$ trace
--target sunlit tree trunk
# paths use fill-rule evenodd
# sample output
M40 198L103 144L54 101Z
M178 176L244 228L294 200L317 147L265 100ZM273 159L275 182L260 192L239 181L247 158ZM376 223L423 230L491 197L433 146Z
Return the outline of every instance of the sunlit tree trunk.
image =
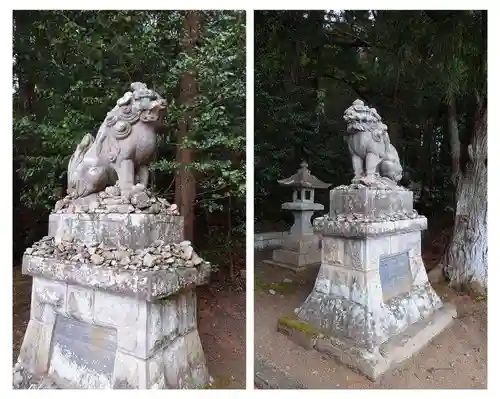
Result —
M454 104L450 105L449 110L453 164L453 175L456 185L456 205L453 235L443 261L445 275L449 278L452 286L469 289L476 292L484 292L487 288L487 254L488 250L487 235L487 108L486 104L480 106L472 137L467 148L467 161L464 166L460 168L460 145Z

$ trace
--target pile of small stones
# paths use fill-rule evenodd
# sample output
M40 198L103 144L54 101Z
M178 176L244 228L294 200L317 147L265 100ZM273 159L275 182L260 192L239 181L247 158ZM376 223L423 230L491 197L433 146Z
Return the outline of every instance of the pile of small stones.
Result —
M177 205L171 204L165 199L154 196L151 191L147 189L141 184L137 184L133 187L130 199L125 198L121 196L121 191L117 183L116 185L107 187L104 191L81 198L75 200L69 195L56 203L54 211L56 213L139 213L179 215Z
M333 216L327 214L322 217L318 218L318 222L331 222L340 224L341 223L370 223L383 222L413 219L420 217L420 216L416 210L414 210L410 213L402 212L398 212L387 214L380 215L376 217L363 214L356 213L344 214L337 214Z
M132 249L124 247L114 248L104 248L100 245L89 246L80 241L72 240L62 241L57 243L53 237L46 236L25 251L25 254L33 256L54 258L59 260L77 262L94 265L96 267L131 270L132 271L144 271L173 270L179 268L185 268L196 267L203 263L209 264L195 253L190 241L186 241L176 244L167 244L162 240L157 240L149 247L142 249Z
M353 183L349 185L343 185L336 187L336 190L340 190L349 191L355 189L364 189L369 188L378 190L397 191L408 191L405 187L398 185L386 178L380 178L380 177L373 182L368 185L361 183Z

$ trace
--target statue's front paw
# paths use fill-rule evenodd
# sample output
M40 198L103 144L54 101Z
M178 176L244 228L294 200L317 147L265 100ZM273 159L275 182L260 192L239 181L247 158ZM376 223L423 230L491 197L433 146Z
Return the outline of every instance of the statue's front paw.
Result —
M364 184L369 185L375 182L376 180L376 176L373 174L368 174L361 179L360 179Z

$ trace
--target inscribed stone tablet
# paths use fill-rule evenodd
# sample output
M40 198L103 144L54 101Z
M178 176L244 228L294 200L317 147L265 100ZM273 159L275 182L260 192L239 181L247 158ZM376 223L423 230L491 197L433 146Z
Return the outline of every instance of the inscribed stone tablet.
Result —
M401 294L409 291L411 283L411 274L408 251L404 253L387 256L381 256L379 262L379 271L384 301Z
M116 330L92 325L73 319L58 315L56 321L53 338L51 362L49 370L49 374L61 381L71 385L81 386L89 389L104 388L111 388L111 383L117 347Z

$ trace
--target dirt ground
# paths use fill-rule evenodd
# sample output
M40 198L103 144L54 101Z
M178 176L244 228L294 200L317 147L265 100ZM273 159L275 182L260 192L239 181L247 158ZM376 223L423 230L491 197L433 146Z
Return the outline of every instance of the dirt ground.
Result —
M214 281L197 289L198 299L198 327L210 375L214 378L214 388L221 389L244 389L246 380L245 343L246 338L245 307L245 279L238 279L230 284L226 281ZM13 365L16 361L29 318L30 311L31 277L22 275L19 267L15 267L13 273Z
M400 367L386 374L377 382L373 382L329 357L314 350L308 351L290 341L287 337L277 332L277 319L285 315L290 315L306 298L313 287L318 268L299 274L277 267L261 263L265 259L271 259L272 251L255 252L255 343L256 353L268 359L309 388L327 389L338 388L487 388L487 316L485 300L476 300L454 293L444 285L434 287L442 299L454 303L457 308L458 317L450 328L439 335L422 351Z

